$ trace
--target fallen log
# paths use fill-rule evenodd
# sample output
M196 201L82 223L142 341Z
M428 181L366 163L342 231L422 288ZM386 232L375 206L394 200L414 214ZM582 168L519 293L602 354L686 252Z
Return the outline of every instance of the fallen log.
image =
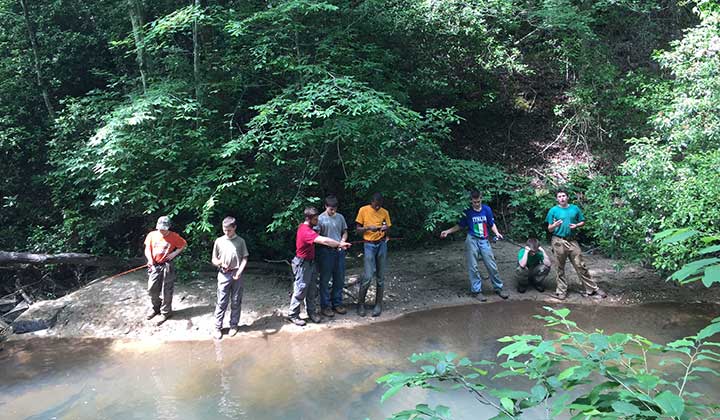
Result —
M83 266L120 266L138 264L144 262L145 258L131 258L125 260L110 256L100 257L94 255L82 253L37 254L32 253L12 252L0 251L0 266L6 265L38 265L63 264Z
M97 265L101 263L101 258L89 254L79 253L42 254L38 254L15 252L10 252L0 251L0 265L19 264L65 264L88 265Z

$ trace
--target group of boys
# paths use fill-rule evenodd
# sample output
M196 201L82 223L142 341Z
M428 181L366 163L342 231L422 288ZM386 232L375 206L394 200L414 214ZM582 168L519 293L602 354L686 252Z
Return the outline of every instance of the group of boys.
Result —
M346 250L352 245L348 241L348 225L342 214L338 213L338 199L329 195L325 200L325 211L320 215L315 207L307 207L304 212L304 220L298 227L296 234L296 252L291 264L294 277L288 320L296 325L303 326L307 323L300 316L301 305L304 301L309 320L316 323L321 322L320 314L326 317L348 313L343 304ZM213 338L221 339L223 320L230 305L230 327L227 335L234 336L238 331L243 290L243 274L249 254L245 242L236 232L237 225L235 218L227 217L222 222L223 236L216 239L213 248L211 262L217 269L217 300L214 316ZM490 207L482 202L482 194L473 190L470 194L470 207L463 212L456 225L440 233L442 239L460 230L466 230L465 248L471 294L481 301L488 300L482 292L482 279L478 265L479 258L483 261L496 294L506 300L510 295L504 290L490 242L492 237L502 239ZM376 279L375 302L371 316L380 316L383 310L384 278L390 229L392 225L388 211L383 208L383 195L375 192L369 204L360 208L356 218L356 231L363 235L364 268L359 290L357 312L359 316L366 316L365 300L372 281ZM548 231L552 234L551 246L557 260L557 286L553 297L563 300L568 296L564 267L569 258L585 288L583 295L607 297L591 278L583 260L576 233L585 223L584 215L578 206L569 203L567 191L559 190L556 194L557 205L549 210L546 218ZM155 231L149 233L144 243L148 270L148 287L152 308L146 317L149 321L157 316L156 324L161 325L170 317L175 276L173 260L186 246L186 241L170 229L170 219L165 215L158 219ZM524 293L530 285L540 292L544 292L544 283L552 264L550 257L535 238L529 238L517 257L518 262L515 274L518 293ZM319 288L320 312L316 313L316 300Z
M470 193L471 206L464 211L457 224L450 228L441 232L440 237L445 238L456 231L467 230L465 243L466 257L471 294L481 301L487 301L486 296L481 292L482 279L478 266L478 259L482 260L487 270L496 294L505 300L509 297L508 293L504 290L490 242L491 238L503 239L503 235L498 230L491 207L482 203L482 196L479 191L475 190ZM569 259L585 289L583 296L597 296L603 298L607 296L592 279L584 262L576 233L585 223L584 215L578 206L569 203L567 191L558 189L555 196L558 203L548 211L546 218L548 232L552 235L551 246L558 262L556 288L553 297L560 300L566 300L568 287L565 275L565 263ZM529 238L524 246L518 251L515 275L518 293L525 293L531 284L540 293L545 291L544 281L550 270L552 263L548 253L540 246L537 238Z

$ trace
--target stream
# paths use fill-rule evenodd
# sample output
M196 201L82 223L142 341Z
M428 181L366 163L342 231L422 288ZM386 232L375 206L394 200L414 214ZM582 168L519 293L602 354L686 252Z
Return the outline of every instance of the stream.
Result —
M384 403L379 402L384 389L375 384L375 379L391 371L413 369L406 357L415 352L452 351L475 360L492 359L502 345L496 339L511 334L544 334L542 323L531 316L544 313L541 304L528 300L443 308L409 314L393 320L350 328L336 328L296 333L274 330L217 341L167 342L152 340L55 339L39 337L9 340L0 351L0 418L7 419L336 419L381 419L421 402L449 405L455 419L483 419L493 416L493 411L475 402L470 395L461 392L440 394L419 390L404 390ZM695 333L720 314L720 305L662 303L625 307L558 305L572 309L570 317L585 329L599 328L608 333L633 331L657 342L664 343ZM702 384L702 392L709 396L720 396L720 380ZM540 418L540 412L529 411L523 418Z

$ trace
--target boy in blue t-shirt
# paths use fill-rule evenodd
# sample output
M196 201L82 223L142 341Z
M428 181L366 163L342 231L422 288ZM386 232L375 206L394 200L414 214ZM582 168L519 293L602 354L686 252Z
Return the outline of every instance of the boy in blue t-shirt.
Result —
M494 255L488 239L490 231L498 238L503 238L494 222L493 214L490 207L482 204L482 197L478 190L472 190L471 195L471 207L466 209L456 225L449 229L442 231L440 236L443 238L462 229L466 229L468 233L465 241L467 262L471 293L481 301L488 300L481 292L482 279L478 267L478 257L482 259L489 273L495 291L502 299L506 299L510 296L503 289L503 283L499 275Z

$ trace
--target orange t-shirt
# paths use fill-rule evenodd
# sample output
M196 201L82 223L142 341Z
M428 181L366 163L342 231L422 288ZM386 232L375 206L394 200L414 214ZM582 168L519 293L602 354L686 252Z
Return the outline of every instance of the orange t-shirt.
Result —
M151 232L146 236L145 243L146 247L150 246L153 262L159 264L165 262L169 254L179 248L184 248L187 243L182 237L176 233L171 231L164 237L160 231L155 230Z
M356 220L357 223L363 226L376 226L380 227L384 221L387 227L393 226L392 225L388 211L382 207L376 211L371 205L367 205L360 208L357 215ZM377 241L385 237L386 232L384 232L377 230L379 231L365 231L362 238L367 241Z

